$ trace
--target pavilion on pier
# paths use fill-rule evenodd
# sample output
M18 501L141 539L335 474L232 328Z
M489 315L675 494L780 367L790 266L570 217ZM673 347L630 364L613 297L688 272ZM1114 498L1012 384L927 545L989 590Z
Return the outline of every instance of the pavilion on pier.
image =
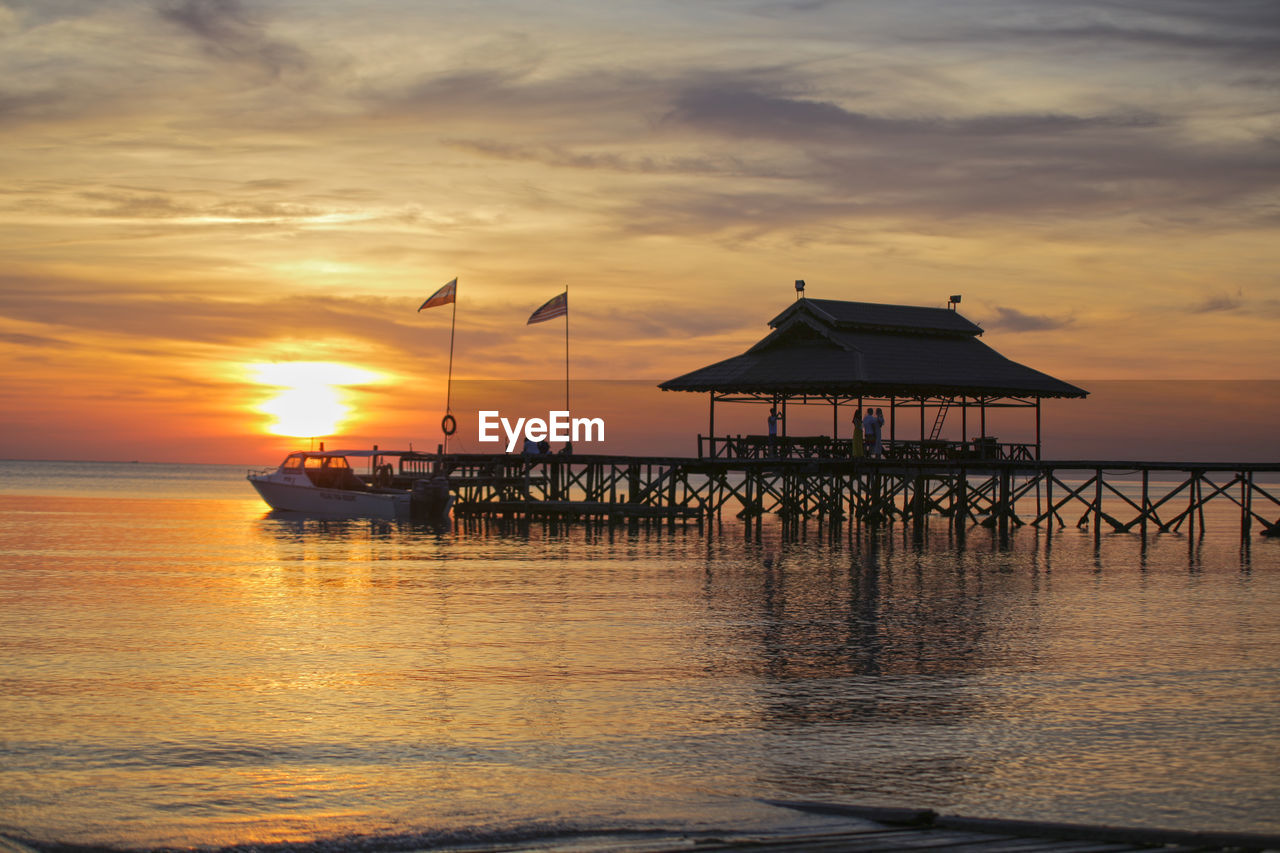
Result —
M855 455L858 441L838 438L841 406L884 408L884 456L902 459L1039 459L1041 447L1041 402L1047 398L1083 398L1089 392L1002 356L979 339L984 330L956 311L957 296L944 308L806 298L802 296L769 322L773 331L745 352L659 384L663 390L707 393L709 397L708 435L699 435L699 456L718 458L752 458L770 455L830 457ZM780 414L780 435L716 436L715 420L716 403L766 403ZM1003 442L988 434L987 411L993 408L1020 408L1035 412L1035 442ZM798 404L832 406L831 436L788 436L786 429L786 407ZM960 440L943 439L943 427L949 416L960 419Z

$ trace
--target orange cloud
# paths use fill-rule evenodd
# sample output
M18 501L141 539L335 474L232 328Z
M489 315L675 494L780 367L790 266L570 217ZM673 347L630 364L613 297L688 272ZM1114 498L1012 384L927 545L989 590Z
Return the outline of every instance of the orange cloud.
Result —
M402 0L309 4L305 16L285 7L176 1L157 5L78 2L0 7L0 124L7 138L0 194L0 353L8 365L0 437L8 454L134 456L256 453L263 445L262 387L236 370L248 362L337 362L387 376L386 384L351 389L351 435L432 439L444 382L449 315L412 310L444 280L460 277L455 378L555 380L560 355L554 330L523 327L529 311L569 285L574 376L657 381L739 352L759 338L801 277L822 297L941 306L953 292L1000 352L1056 375L1089 379L1267 378L1280 353L1273 205L1279 164L1271 133L1276 76L1266 15L1239 7L1074 9L1071 22L1030 7L1013 28L982 7L813 4L790 8L580 10L570 18L518 0L442 13Z

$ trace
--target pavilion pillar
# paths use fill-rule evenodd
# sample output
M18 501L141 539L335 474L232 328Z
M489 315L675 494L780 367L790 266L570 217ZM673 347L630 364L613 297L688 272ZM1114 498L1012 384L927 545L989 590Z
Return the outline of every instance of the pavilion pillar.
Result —
M960 399L961 403L962 421L962 445L967 443L967 406L966 397L962 396Z
M838 398L833 398L832 400L833 404L833 426L832 437L833 441L838 439L838 406L839 408Z
M783 396L781 400L781 436L785 438L787 435L787 397Z
M865 415L863 394L859 394L858 399L858 406L853 423L853 431L852 436L855 448L859 440L858 436L863 435L863 424L862 419ZM864 455L870 455L870 449L864 446Z
M890 443L894 442L896 438L896 397L890 397Z
M985 397L980 398L981 435L981 437L987 437L986 418L986 412Z
M1035 457L1038 462L1041 458L1041 398L1037 397L1035 406L1036 422Z
M920 440L922 444L922 453L923 451L923 443L925 440L925 399L922 395L920 399L920 410L919 414L920 432Z
M715 406L715 393L713 390L710 394L709 417L709 444L708 455L713 458L716 456L715 443L715 420L714 416Z

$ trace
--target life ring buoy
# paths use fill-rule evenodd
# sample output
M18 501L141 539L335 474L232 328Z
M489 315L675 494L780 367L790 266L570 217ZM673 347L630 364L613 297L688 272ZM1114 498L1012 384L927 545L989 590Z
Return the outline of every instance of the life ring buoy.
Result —
M450 414L446 414L441 421L441 427L444 435L451 436L456 432L457 424L456 419Z

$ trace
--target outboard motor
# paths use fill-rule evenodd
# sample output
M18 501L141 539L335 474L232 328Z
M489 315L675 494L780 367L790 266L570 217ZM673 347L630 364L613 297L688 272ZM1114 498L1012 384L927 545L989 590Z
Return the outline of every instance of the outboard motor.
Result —
M449 482L447 477L437 476L430 479L418 479L414 481L411 493L411 511L414 518L429 521L447 520L450 504Z

